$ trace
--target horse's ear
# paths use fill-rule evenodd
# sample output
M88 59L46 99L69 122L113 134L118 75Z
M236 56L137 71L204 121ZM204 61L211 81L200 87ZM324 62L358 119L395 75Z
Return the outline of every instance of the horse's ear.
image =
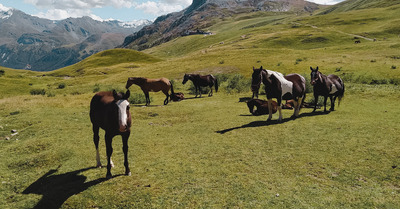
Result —
M317 65L316 70L317 72L319 68L319 67Z
M310 70L313 71L314 70L310 65Z
M123 98L124 99L128 99L130 96L130 90L127 90Z
M261 70L264 68L261 66L260 69Z

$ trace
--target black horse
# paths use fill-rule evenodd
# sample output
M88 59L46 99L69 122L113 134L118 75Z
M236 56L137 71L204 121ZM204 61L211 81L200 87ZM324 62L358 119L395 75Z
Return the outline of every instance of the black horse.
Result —
M313 112L317 111L316 110L317 103L319 95L324 97L324 112L326 112L326 106L327 98L329 97L331 102L331 106L330 111L334 111L334 106L336 98L338 98L338 105L340 105L340 102L344 95L345 88L343 80L339 77L335 75L331 75L333 74L327 76L318 71L319 68L314 69L310 66L311 72L311 85L313 85L313 89L315 104Z
M124 156L125 174L127 175L131 175L128 162L128 139L130 135L131 119L131 115L129 111L129 103L127 100L131 94L129 90L124 94L115 91L101 92L96 93L93 97L90 104L90 119L92 123L93 132L94 136L93 137L96 150L96 155L97 167L101 167L100 158L98 147L99 141L99 128L105 129L105 137L107 160L107 173L106 178L112 178L111 169L112 165L111 156L113 151L112 144L112 138L117 135L122 135Z
M292 117L298 117L300 111L301 105L305 96L306 91L305 78L298 74L290 74L285 76L281 73L264 69L263 70L262 65L259 69L253 68L252 81L252 85L256 85L261 80L265 86L266 95L268 100L269 115L268 120L271 120L272 116L272 98L276 98L278 105L279 117L278 121L282 121L281 105L282 99L285 100L294 99L294 113Z
M185 74L183 80L182 84L184 84L189 80L191 80L193 83L195 87L196 92L196 96L194 97L197 97L199 91L200 98L201 96L201 91L200 87L210 87L211 90L209 94L208 95L209 97L213 95L213 91L212 86L215 86L215 91L218 92L218 82L216 78L212 75L211 74L203 76L202 76L198 74Z

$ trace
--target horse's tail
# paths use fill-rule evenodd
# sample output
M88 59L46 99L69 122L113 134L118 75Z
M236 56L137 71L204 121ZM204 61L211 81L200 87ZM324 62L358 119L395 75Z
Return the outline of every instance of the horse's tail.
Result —
M217 93L218 91L218 80L219 79L215 78L215 89Z
M338 96L338 106L340 106L340 103L343 97L344 97L345 87L343 80L340 78L339 79L341 80L339 80L342 86L342 90L340 92Z
M173 84L171 81L169 81L171 89L171 95L174 95Z

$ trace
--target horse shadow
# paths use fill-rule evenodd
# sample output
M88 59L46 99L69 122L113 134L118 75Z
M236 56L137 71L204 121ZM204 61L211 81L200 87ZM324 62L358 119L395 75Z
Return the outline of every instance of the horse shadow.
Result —
M93 181L85 182L87 177L79 173L92 169L97 167L89 167L87 168L81 169L62 174L56 175L51 175L58 171L58 169L53 169L49 171L33 183L22 192L22 194L37 194L42 195L42 199L38 202L34 208L60 208L65 201L72 196L76 194L80 193L84 191L90 187L98 184L109 179L101 178Z
M216 133L223 134L238 129L246 128L263 127L273 125L282 124L299 118L306 117L321 115L325 115L330 113L329 111L327 112L321 112L319 111L317 112L303 113L298 116L300 117L295 118L289 117L291 118L285 118L280 122L276 120L264 121L266 120L260 121L254 121L244 125L226 129L222 130L216 131ZM252 115L243 115L243 114L239 116L254 116Z

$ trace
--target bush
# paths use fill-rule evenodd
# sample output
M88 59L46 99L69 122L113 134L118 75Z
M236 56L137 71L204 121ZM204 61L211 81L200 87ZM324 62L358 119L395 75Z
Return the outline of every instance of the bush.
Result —
M131 104L142 104L146 103L146 98L144 94L142 93L134 93L133 95L132 93L128 100L130 103ZM154 101L153 100L151 96L150 98L150 102Z
M310 82L310 75L302 74L302 75L305 79L306 89L306 93L312 93L313 91L313 87Z
M46 90L44 89L32 89L30 92L31 95L45 95L46 94Z
M227 80L226 92L230 93L234 92L239 93L249 91L251 86L251 78L246 78L242 75L240 74L236 74L232 76Z
M63 89L67 86L63 83L62 83L58 85L58 89Z
M100 85L99 84L95 84L94 86L93 93L101 91L100 90Z
M0 70L0 77L4 75L5 73L5 71L4 70Z

